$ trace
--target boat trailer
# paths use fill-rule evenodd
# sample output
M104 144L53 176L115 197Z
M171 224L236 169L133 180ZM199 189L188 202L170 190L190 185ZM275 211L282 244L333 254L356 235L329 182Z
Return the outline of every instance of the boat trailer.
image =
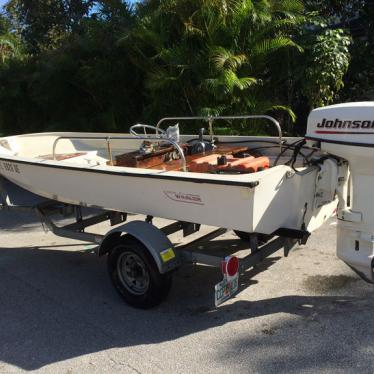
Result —
M239 258L235 256L233 248L221 248L215 251L205 245L210 241L218 238L229 230L221 228L212 228L209 233L201 235L186 244L175 245L170 241L169 236L178 232L182 233L184 238L199 232L202 225L186 222L176 221L160 228L153 225L154 217L146 216L144 220L127 220L134 215L123 212L106 211L67 204L42 198L2 178L0 182L0 210L28 213L33 212L38 218L46 231L50 231L57 236L95 244L93 251L99 256L107 255L109 275L114 285L128 304L140 308L150 308L162 302L167 295L171 286L172 273L184 264L195 264L211 266L220 269L224 279L215 286L215 305L217 306L226 301L238 291L238 276L248 269L258 265L274 253L283 248L285 257L293 247L306 242L309 232L285 229L268 236L252 234L246 237L245 233L237 232L240 250L247 254ZM113 229L105 234L87 232L86 229L103 222L109 222ZM142 292L146 288L151 289L151 294L146 298Z

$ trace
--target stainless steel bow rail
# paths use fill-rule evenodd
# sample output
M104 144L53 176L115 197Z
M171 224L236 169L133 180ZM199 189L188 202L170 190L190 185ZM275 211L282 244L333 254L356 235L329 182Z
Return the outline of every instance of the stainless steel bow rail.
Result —
M111 143L112 140L139 140L150 141L165 142L171 144L177 151L183 164L183 171L187 171L187 165L185 156L183 151L179 144L173 140L165 137L155 136L147 136L112 136L108 137L100 136L63 136L57 137L54 141L52 150L52 154L53 160L56 160L56 148L58 143L62 140L102 140L106 142L108 154L110 165L113 165L113 157Z
M165 122L172 121L191 121L198 120L207 121L209 125L209 132L212 141L214 136L213 127L213 122L217 120L237 120L260 119L264 119L269 121L274 124L278 132L280 152L282 152L283 134L279 122L271 116L263 115L244 115L240 116L206 116L184 117L167 117L163 118L157 123L156 127L140 124L132 126L132 128L139 127L156 129L156 135L154 136L144 134L144 136L137 134L133 134L133 136L61 136L56 138L53 144L52 153L53 160L56 160L56 148L58 143L62 140L102 140L106 142L110 165L113 165L113 157L111 145L111 140L132 140L136 139L139 140L165 142L171 144L178 152L183 163L183 171L187 171L187 165L185 156L183 151L179 144L173 140L164 136L158 134L158 130L164 133L166 132L160 128L160 125Z
M162 123L172 121L192 121L196 120L207 121L209 126L209 134L212 141L214 136L213 127L213 122L217 120L237 120L260 119L264 119L269 121L277 128L279 140L280 151L282 152L282 139L283 137L281 127L278 121L274 118L270 116L266 115L240 115L238 116L206 116L184 117L167 117L163 118L157 123L156 128L159 128Z

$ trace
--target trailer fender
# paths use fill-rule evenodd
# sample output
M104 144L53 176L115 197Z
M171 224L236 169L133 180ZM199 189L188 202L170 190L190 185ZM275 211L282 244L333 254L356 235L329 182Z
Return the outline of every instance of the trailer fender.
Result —
M154 259L160 273L163 274L176 268L180 265L180 261L176 253L173 245L165 234L161 230L149 223L142 221L136 220L117 227L107 233L101 243L98 251L98 255L101 256L109 252L116 241L123 235L130 235L138 240L147 248Z

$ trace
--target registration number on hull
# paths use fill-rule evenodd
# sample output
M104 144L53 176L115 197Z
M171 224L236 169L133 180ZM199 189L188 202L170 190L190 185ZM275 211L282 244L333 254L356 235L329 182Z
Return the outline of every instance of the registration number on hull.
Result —
M18 173L19 175L20 171L18 165L13 163L2 161L0 161L0 171L15 173Z

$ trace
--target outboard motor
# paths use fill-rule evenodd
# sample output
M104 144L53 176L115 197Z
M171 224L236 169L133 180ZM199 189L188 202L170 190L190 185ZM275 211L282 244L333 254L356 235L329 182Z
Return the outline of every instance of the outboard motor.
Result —
M374 250L374 102L362 102L360 103L349 103L330 106L313 110L309 117L306 138L314 146L318 146L324 153L335 157L338 161L338 171L336 189L339 201L337 213L338 220L337 235L337 256L351 267L362 277L370 282L374 282L373 266Z

